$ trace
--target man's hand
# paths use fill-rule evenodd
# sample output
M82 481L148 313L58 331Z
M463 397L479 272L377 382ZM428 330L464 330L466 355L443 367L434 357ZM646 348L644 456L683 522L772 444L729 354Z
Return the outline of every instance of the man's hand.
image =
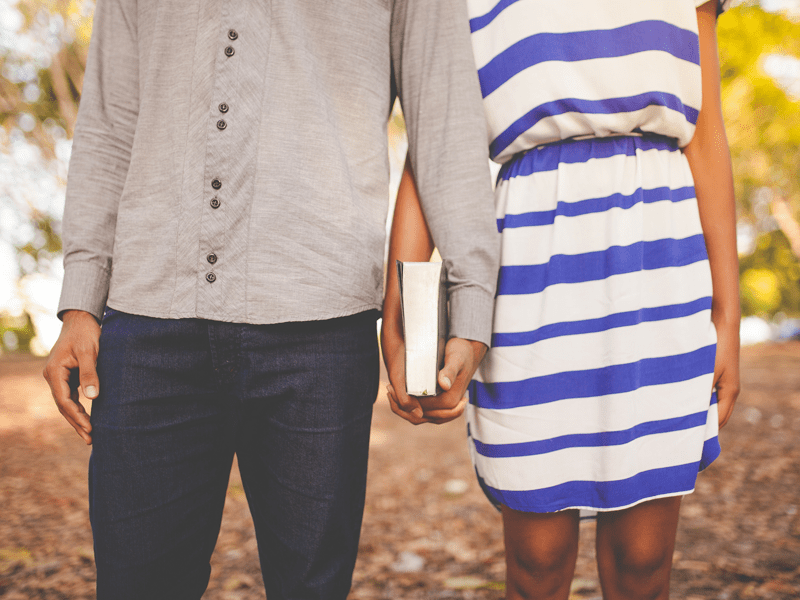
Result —
M433 423L440 424L448 422L463 414L468 399L465 392L474 374L481 362L487 350L487 346L479 342L458 338L450 338L445 348L445 363L438 376L438 382L443 391L438 396L418 398L423 410L424 418Z
M443 392L437 396L423 397L412 397L405 393L405 349L402 336L388 328L384 328L381 339L390 382L387 390L391 408L395 413L413 424L431 423L440 424L450 421L461 415L466 405L467 399L465 395L466 389L487 350L483 343L452 337L447 343L445 350L445 364L438 376L438 382Z
M100 328L94 316L86 312L74 310L64 313L61 333L48 358L43 374L49 385L55 401L60 412L87 444L92 444L90 419L79 399L79 386L86 398L95 399L99 392L99 383L96 371L96 362L99 344Z

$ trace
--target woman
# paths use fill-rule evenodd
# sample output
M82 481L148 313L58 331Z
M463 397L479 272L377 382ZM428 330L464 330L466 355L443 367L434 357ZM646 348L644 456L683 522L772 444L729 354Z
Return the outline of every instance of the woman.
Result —
M474 52L486 109L492 159L503 164L496 189L496 213L503 247L496 302L492 346L471 387L467 416L472 458L484 492L501 507L505 531L508 598L567 598L577 556L579 509L597 511L597 562L605 599L668 598L670 571L681 497L693 490L697 474L720 454L716 431L728 420L738 393L739 309L734 197L729 152L721 114L715 19L728 0L576 0L567 3L536 0L468 0ZM407 165L396 208L389 260L427 260L433 248ZM385 356L394 356L402 343L395 281L389 280L382 338ZM394 410L403 415L395 390L389 388Z

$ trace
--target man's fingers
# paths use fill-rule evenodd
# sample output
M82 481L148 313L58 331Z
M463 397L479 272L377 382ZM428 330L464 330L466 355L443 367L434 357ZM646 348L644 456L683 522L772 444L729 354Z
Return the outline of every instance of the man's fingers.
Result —
M407 395L404 390L399 390L395 388L392 389L395 402L401 410L412 415L416 418L421 419L423 416L423 410L418 399Z
M411 413L409 413L403 410L395 403L389 403L392 410L396 415L413 424L413 425L417 425L428 422L425 418L419 417Z
M435 423L440 424L456 419L462 414L468 402L468 397L464 396L461 400L455 407L446 409L426 410L424 414L425 418Z
M446 354L444 367L439 371L438 378L439 385L443 390L448 391L451 389L459 374L464 368L465 362L463 354L459 352L451 352Z
M44 371L44 376L48 383L59 411L88 445L92 442L90 418L79 401L79 387L84 390L84 395L91 399L97 397L99 390L99 384L96 372L96 361L101 327L93 316L84 311L70 310L63 315L63 324L61 333L52 350Z
M75 430L78 435L84 440L87 445L92 444L92 438L89 431L84 428L87 426L91 428L88 421L88 416L85 421L80 421L72 416L63 411L61 411L65 419Z
M418 412L410 412L405 410L398 404L395 391L393 387L390 384L387 388L387 397L390 403L390 407L395 414L415 425L418 425L429 421L422 416L422 410L420 407Z
M78 369L66 367L74 362L66 359L60 363L50 362L45 369L44 375L50 387L53 398L60 413L84 440L87 444L91 444L91 426L89 417L83 407L79 402L79 397L76 377Z
M457 395L456 390L449 392L444 392L437 396L431 396L418 398L420 405L426 417L431 411L452 410L462 401L463 394Z
M79 401L70 397L62 401L57 401L56 403L60 413L63 415L78 432L82 436L90 434L92 429L89 416Z
M71 388L68 382L68 374L63 377L55 381L51 381L51 387L56 405L60 413L84 440L87 444L91 444L91 437L90 433L92 428L88 414L80 403L78 397L78 392L76 388Z
M92 400L96 398L99 392L99 381L96 370L96 361L97 357L95 352L87 350L79 353L77 357L78 363L80 386L83 392L84 396Z

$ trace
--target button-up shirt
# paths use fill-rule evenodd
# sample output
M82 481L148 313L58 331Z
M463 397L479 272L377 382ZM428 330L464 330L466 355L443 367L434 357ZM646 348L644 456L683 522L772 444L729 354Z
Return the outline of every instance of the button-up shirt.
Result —
M100 317L105 305L125 312L161 318L197 318L246 323L272 323L333 318L380 307L389 187L387 121L395 95L400 97L411 142L409 151L426 220L449 271L451 335L488 342L498 258L498 236L494 222L485 125L464 0L98 0L69 172L64 223L65 275L59 312L78 308Z

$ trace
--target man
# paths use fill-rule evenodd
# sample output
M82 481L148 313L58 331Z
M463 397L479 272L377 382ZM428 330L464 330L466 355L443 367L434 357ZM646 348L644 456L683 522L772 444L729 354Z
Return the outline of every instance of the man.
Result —
M89 480L99 599L200 598L207 585L233 454L237 455L255 526L268 598L345 598L349 590L363 511L370 418L378 380L375 320L380 303L388 182L386 124L395 93L401 97L410 137L410 155L429 226L450 271L451 339L444 373L453 387L421 407L440 420L452 418L489 339L497 254L481 100L462 0L236 0L98 0L71 163L64 222L65 276L59 311L65 325L44 371L60 411L87 443L94 443ZM93 401L91 422L79 402L79 387Z

